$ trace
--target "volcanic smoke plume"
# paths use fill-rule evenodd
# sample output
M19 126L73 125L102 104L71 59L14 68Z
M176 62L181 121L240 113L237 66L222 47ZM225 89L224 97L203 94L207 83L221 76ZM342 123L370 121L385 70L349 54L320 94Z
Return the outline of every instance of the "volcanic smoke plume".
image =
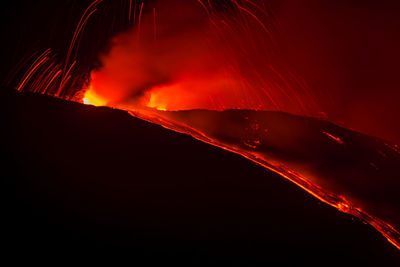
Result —
M203 6L197 1L159 1L152 5L140 7L138 24L130 30L113 38L109 52L101 56L102 67L91 74L91 85L88 98L97 96L96 100L103 104L114 106L129 105L138 105L167 110L178 110L198 108L218 110L237 108L280 110L306 115L316 114L318 110L309 90L292 74L281 66L276 55L275 38L272 34L274 26L261 7L247 9L247 6L241 6L235 1L223 1L216 6Z
M71 60L68 53L64 69L56 69L49 51L42 54L27 73L17 89L22 90L27 84L35 85L33 91L51 94L98 106L107 106L125 110L134 116L192 136L199 140L241 155L293 182L317 198L343 212L351 214L371 224L399 249L400 243L398 208L398 185L399 147L389 142L350 131L326 122L305 117L318 117L333 121L331 114L340 114L341 105L334 103L335 110L326 104L330 96L322 88L310 88L303 79L288 67L290 61L282 52L280 45L282 40L278 21L266 6L269 1L150 1L130 2L129 21L133 23L129 29L113 37L100 57L100 65L90 73L90 80L85 88L67 88L68 81L75 78L71 74L79 60ZM102 1L94 1L82 18L73 40L81 33L84 25ZM55 87L56 94L46 89ZM39 70L43 70L42 74L32 75ZM52 85L60 79L59 86ZM41 79L49 82L34 82ZM300 115L296 117L285 113Z

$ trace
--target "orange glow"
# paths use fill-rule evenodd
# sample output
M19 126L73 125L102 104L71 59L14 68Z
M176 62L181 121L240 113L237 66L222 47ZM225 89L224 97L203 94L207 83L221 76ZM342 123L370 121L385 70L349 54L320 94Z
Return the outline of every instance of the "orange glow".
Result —
M154 108L161 111L167 111L166 105L163 103L158 101L159 99L157 94L152 92L149 100L146 106L150 108Z
M92 88L89 88L86 92L83 99L83 103L88 105L101 106L105 106L107 103L107 101L103 98L98 95Z
M147 103L147 107L152 108L154 108L161 111L167 111L167 110L164 104L157 103L157 102L156 98L157 99L155 94L151 94L151 96L149 102Z

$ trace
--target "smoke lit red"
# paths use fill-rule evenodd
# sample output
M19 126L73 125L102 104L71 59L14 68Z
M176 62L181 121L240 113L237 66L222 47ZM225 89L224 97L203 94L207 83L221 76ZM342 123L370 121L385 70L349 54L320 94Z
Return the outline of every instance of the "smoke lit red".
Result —
M195 1L160 1L155 5L141 9L139 15L142 21L130 30L113 38L110 52L102 56L102 67L91 74L91 90L106 99L109 105L139 105L168 110L206 109L219 110L239 108L243 109L278 110L307 115L317 114L319 111L311 92L305 85L300 84L292 73L282 68L275 54L274 36L269 32L275 30L271 25L270 30L266 27L268 20L264 11L254 7L250 10L234 1L221 7L221 12L209 6L204 6ZM258 17L264 18L264 23Z

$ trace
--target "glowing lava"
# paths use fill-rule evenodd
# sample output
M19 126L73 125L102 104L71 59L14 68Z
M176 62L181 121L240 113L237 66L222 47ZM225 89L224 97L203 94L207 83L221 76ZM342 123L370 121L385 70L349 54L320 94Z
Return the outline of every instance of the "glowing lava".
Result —
M106 100L98 95L94 90L88 89L85 93L83 100L82 100L84 104L98 106L104 106L107 104L107 100Z
M162 111L167 111L166 105L161 103L158 103L156 99L158 98L156 96L153 92L150 97L150 99L146 106L150 108L152 108Z
M389 242L400 249L400 233L391 225L398 225L400 219L397 212L397 203L387 199L388 192L385 188L397 187L397 180L396 171L400 163L400 157L397 152L382 141L353 132L323 121L276 112L241 110L211 111L197 110L168 112L146 109L132 109L128 111L131 115L162 126L168 129L189 135L201 141L240 155L289 180L321 201L338 209L339 211L353 215L375 227ZM373 173L370 168L371 160L377 160L382 169ZM340 134L342 138L329 134L326 139L328 130ZM341 138L353 141L345 146ZM376 199L370 199L368 195L374 195ZM393 191L393 197L397 196L397 191ZM320 127L327 129L321 132Z

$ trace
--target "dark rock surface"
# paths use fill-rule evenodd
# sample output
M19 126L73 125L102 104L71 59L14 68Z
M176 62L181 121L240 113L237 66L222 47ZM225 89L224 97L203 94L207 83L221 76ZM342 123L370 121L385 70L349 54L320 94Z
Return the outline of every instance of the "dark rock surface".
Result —
M54 258L56 263L84 256L90 260L128 258L131 263L142 262L152 264L182 263L188 265L204 265L212 263L251 266L266 266L270 263L291 263L323 266L333 264L348 264L384 266L394 266L400 262L400 253L373 228L320 202L290 182L239 156L197 141L192 138L134 118L121 111L82 105L38 95L21 94L2 89L4 123L2 128L4 164L2 179L2 219L5 224L2 228L3 253L15 261L26 259L30 261Z

